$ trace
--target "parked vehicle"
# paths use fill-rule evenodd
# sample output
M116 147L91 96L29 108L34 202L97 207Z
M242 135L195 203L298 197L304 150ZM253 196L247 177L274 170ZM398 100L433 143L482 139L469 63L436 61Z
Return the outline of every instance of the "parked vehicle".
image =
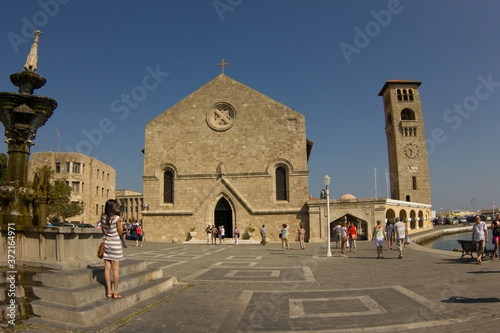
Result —
M475 223L475 215L468 215L466 218L467 222L471 223Z
M76 227L85 228L95 228L92 224L84 223L78 223L80 224L75 224Z
M454 216L452 222L453 224L466 223L467 223L467 219L465 217L461 216Z
M74 224L66 222L54 222L51 227L73 227L74 229L75 225Z

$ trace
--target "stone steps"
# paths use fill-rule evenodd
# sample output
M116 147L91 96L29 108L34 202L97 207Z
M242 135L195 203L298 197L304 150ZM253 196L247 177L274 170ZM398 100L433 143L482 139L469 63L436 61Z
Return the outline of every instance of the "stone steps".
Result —
M177 282L176 277L163 276L163 271L159 269L148 269L146 262L128 260L123 262L123 270L120 266L119 293L124 297L120 299L106 299L106 289L104 279L104 266L78 270L78 272L50 272L38 278L51 281L47 284L32 286L34 296L40 298L30 303L34 315L38 316L44 320L84 327L93 324L134 305L173 287ZM74 285L67 285L72 278L76 281ZM54 277L54 274L66 276ZM88 280L91 275L91 281Z
M64 288L74 288L82 286L86 286L95 281L105 283L104 272L104 264L99 264L85 268L66 271L53 270L45 271L36 274L32 280L34 282L38 282L46 286L50 286ZM120 277L136 272L140 272L147 269L147 262L141 261L127 260L120 263Z

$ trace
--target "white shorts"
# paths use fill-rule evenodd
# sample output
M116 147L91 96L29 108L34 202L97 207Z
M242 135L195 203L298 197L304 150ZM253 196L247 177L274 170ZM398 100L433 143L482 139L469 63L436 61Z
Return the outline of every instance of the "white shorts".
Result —
M384 238L375 238L374 241L375 239L375 243L376 247L383 247L384 245Z

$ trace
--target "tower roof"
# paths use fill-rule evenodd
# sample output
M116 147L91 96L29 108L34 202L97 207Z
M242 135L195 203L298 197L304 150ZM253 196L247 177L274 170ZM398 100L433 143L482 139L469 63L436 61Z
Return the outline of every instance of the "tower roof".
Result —
M382 96L385 90L389 85L390 84L394 83L411 84L416 84L418 88L422 82L420 81L399 80L388 80L390 81L386 81L386 82L381 90L378 95L378 96Z

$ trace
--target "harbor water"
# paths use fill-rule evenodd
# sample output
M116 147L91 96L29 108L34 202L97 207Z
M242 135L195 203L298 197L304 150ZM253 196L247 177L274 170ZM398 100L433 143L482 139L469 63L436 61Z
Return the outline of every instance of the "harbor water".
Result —
M419 245L429 248L443 250L452 251L456 248L459 248L461 252L461 245L456 241L461 240L472 240L472 231L468 232L454 234L444 235L438 238L432 240L428 242ZM486 248L493 249L492 238L492 233L490 229L488 232L488 243L486 244Z

